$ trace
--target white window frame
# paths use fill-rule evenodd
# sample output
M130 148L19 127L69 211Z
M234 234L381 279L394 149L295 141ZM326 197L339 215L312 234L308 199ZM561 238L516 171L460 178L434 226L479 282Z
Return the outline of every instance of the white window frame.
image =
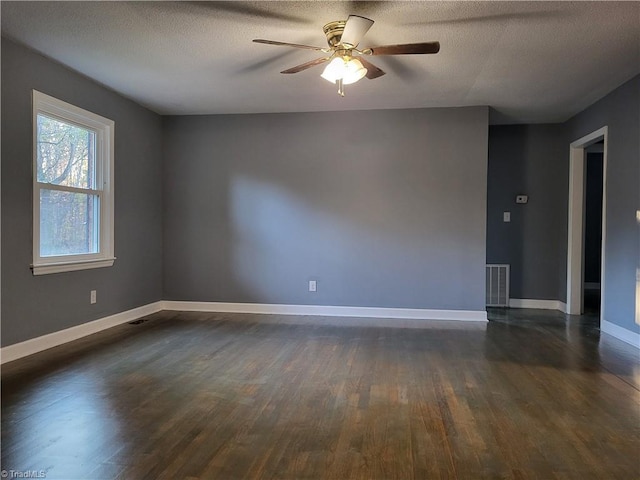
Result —
M40 275L113 266L115 260L114 249L114 137L115 125L113 121L37 91L33 89L33 106L32 111L33 141L33 262L31 266L34 275ZM88 254L50 256L40 257L40 193L43 188L68 192L87 191L37 181L37 156L38 152L37 137L37 117L39 113L95 132L95 152L96 184L91 193L99 197L98 252Z

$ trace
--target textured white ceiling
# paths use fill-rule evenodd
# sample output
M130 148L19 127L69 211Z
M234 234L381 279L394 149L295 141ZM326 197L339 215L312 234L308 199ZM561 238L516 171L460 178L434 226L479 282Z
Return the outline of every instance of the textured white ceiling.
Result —
M211 114L435 107L488 105L494 108L492 123L550 122L563 121L640 72L640 2L323 2L184 2L1 2L2 35L24 44L88 76L161 114ZM346 97L340 98L331 84L320 78L321 65L294 75L283 75L278 72L321 56L317 52L252 43L254 37L326 47L322 26L331 20L346 19L349 14L360 14L376 21L360 47L438 40L442 45L438 55L370 57L388 75L346 87Z

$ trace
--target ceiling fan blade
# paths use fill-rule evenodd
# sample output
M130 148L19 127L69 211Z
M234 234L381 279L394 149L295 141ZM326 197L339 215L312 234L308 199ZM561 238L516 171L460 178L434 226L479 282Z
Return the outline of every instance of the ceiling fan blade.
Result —
M440 50L440 46L439 42L425 42L423 43L404 44L396 45L389 45L369 48L364 51L366 52L371 51L371 55L392 55L415 54L435 54Z
M374 79L386 74L384 71L365 59L361 56L357 58L363 65L367 70L367 72L365 76L369 79Z
M261 20L270 19L301 24L308 24L312 23L308 19L276 11L266 4L262 4L264 7L253 5L248 2L240 2L224 1L220 2L206 1L187 1L179 3L184 3L186 8L199 9L203 12L208 12L212 15L220 16L220 14L228 13L236 17L247 17Z
M329 61L331 57L324 57L322 58L316 59L296 66L288 69L279 73L288 74L297 73L312 67Z
M276 41L261 39L254 39L253 42L271 45L284 46L297 48L313 50L317 51L321 51L325 50L321 47L318 47L306 45L290 43Z
M373 25L374 21L362 16L354 15L350 15L347 20L341 38L340 43L351 46L355 48L363 37L371 27Z
M432 20L420 22L413 22L401 24L408 26L414 26L418 25L422 26L456 24L469 24L483 22L505 22L513 20L521 20L530 19L534 20L541 19L557 19L569 14L567 12L556 10L551 10L547 11L528 11L489 15L485 15L461 18L454 18L438 20Z

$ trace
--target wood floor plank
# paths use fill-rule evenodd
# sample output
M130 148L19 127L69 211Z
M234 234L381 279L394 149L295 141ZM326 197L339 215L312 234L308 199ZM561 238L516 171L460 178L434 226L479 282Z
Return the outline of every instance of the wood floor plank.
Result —
M600 334L591 318L568 317L555 312L490 311L491 323L475 324L368 319L162 312L137 325L124 325L2 366L2 470L45 470L47 478L86 479L345 479L623 479L640 478L640 363L637 352Z

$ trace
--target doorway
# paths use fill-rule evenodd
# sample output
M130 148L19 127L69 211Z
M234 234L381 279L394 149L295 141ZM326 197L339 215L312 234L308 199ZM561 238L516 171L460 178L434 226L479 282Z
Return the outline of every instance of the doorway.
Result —
M602 165L601 186L601 202L600 206L602 213L599 229L601 233L600 239L599 300L599 306L600 320L604 309L605 257L606 229L606 184L607 162L607 146L608 128L605 126L571 143L570 148L569 203L568 228L567 287L567 313L578 315L584 312L585 303L585 246L586 208L587 172L588 164L586 151L601 150ZM587 297L590 303L593 300ZM594 248L590 243L589 247Z
M600 310L601 292L600 283L601 279L602 219L603 160L604 142L602 140L585 148L585 174L586 178L585 189L585 199L583 265L583 313L592 316L597 316Z

